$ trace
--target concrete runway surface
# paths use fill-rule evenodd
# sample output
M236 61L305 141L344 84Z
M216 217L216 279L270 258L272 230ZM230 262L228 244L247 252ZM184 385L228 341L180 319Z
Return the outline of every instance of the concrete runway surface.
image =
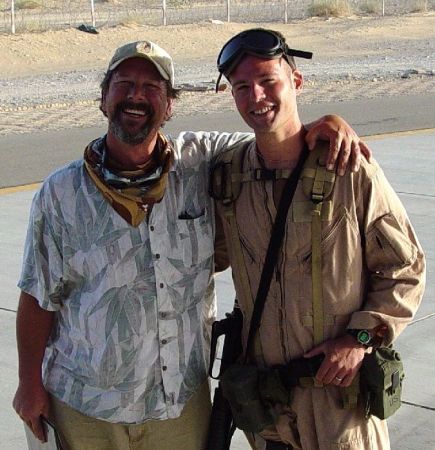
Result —
M368 142L390 181L405 205L427 256L428 276L425 298L414 321L399 338L396 345L404 360L406 375L403 398L407 403L388 421L393 450L429 450L435 448L435 337L435 242L433 238L435 218L435 180L433 174L435 163L435 129L416 132L400 133L368 138ZM0 153L2 160L0 171L0 186L20 186L16 188L0 189L0 263L2 267L0 281L3 287L0 297L0 339L2 351L0 362L2 385L0 391L0 446L2 450L23 450L27 448L22 424L10 406L17 383L17 361L15 337L15 313L18 295L16 284L20 271L22 251L30 203L36 187L30 184L39 181L56 166L81 156L85 143L105 130L84 130L64 130L58 133L14 136L0 139ZM362 136L435 127L433 102L402 97L395 100L391 99L332 105L312 105L303 110L303 120L310 120L326 112L338 112L344 115ZM200 118L182 118L167 125L168 131L173 132L183 129L244 129L236 116L205 115ZM227 270L217 278L219 315L230 310L234 295L230 274ZM231 449L244 450L249 448L242 434L237 431ZM64 145L69 149L54 155L49 150Z

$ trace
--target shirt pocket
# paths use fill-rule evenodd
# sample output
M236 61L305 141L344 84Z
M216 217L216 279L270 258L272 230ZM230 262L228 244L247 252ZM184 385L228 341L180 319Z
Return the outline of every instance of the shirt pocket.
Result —
M321 245L321 263L323 304L325 317L325 325L335 326L336 316L342 316L350 313L357 308L360 302L362 282L361 276L363 269L361 241L358 227L344 206L337 209L338 213L323 231ZM309 242L308 247L300 257L304 283L302 287L303 297L312 300L312 266L311 243L311 231L308 235Z
M340 207L336 216L331 222L322 222L322 227L321 250L323 266L325 266L325 261L330 259L331 254L336 253L337 247L339 247L342 239L348 235L351 228L351 224L349 216L345 208L344 207ZM298 260L302 265L305 273L311 274L312 268L312 242L311 223L303 225L302 231L306 241L303 247L298 254Z
M397 219L390 212L376 220L367 234L367 240L366 244L367 250L367 265L372 272L380 272L386 270L395 270L400 269L410 264L415 260L417 253L417 248L411 240Z
M193 267L198 265L205 261L209 258L213 256L214 242L214 237L213 233L212 220L208 214L204 214L193 218L179 218L184 216L180 215L177 221L177 226L179 233L179 242L183 263L187 267Z

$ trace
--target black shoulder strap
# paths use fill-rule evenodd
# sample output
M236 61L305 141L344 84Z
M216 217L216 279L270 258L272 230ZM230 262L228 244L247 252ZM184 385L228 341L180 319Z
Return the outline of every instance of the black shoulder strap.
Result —
M308 149L305 147L302 152L296 167L292 172L285 185L279 204L275 221L272 230L271 237L266 255L264 266L262 272L253 310L248 337L245 358L245 364L247 361L249 351L253 343L256 332L259 326L262 314L269 290L272 277L274 272L278 254L284 237L288 211L295 193L300 175L306 159L308 155Z

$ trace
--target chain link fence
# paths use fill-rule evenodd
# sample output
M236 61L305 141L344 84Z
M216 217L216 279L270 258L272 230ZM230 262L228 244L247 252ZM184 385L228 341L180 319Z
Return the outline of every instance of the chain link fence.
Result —
M163 25L188 24L211 20L238 22L286 22L290 20L301 19L320 13L332 15L351 14L393 15L434 10L435 0L274 0L212 0L208 1L180 0L0 0L0 32L8 33L34 32L74 27L85 25L90 32L99 27L133 23L144 25Z

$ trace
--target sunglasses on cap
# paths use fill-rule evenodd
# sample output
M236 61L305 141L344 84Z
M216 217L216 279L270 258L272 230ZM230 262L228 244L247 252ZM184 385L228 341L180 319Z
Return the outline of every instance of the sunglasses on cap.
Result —
M220 80L223 75L229 75L239 62L242 56L246 54L262 57L267 59L271 59L282 56L290 65L289 56L311 59L313 54L309 52L292 49L285 43L281 37L272 31L261 29L251 29L242 32L233 37L224 45L219 54L217 61L217 68L220 73L216 85L216 91L217 93Z

